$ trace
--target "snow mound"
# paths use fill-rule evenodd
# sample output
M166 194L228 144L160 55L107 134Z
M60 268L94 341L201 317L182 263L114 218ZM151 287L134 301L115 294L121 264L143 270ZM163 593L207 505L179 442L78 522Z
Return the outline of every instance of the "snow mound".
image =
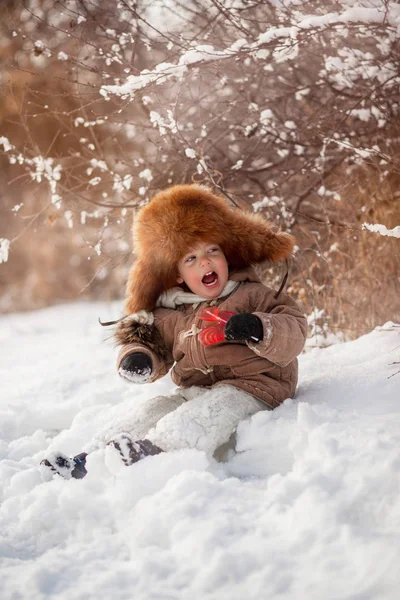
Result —
M118 317L118 306L82 303L0 318L1 370L0 433L0 567L1 595L5 598L56 598L66 600L97 598L148 600L202 598L209 600L274 598L291 599L397 599L400 580L397 563L400 540L400 376L398 372L400 326L390 323L352 342L312 351L300 357L300 381L297 396L274 411L259 413L239 425L236 453L231 452L227 463L219 463L192 449L152 456L112 476L105 465L103 448L88 456L86 479L43 482L38 464L54 447L69 455L78 453L95 432L134 402L141 403L151 396L171 393L174 387L169 378L140 386L122 382L114 369L115 349L97 323L97 317L112 319Z

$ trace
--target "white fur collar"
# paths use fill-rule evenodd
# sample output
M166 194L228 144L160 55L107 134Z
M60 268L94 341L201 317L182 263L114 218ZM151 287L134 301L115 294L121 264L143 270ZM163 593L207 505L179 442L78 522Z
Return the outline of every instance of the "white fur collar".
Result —
M174 309L178 306L184 304L195 304L211 300L209 299L203 298L191 292L185 292L179 287L174 287L160 295L155 306ZM218 297L219 298L225 297L234 291L240 282L229 280L228 281L224 289Z

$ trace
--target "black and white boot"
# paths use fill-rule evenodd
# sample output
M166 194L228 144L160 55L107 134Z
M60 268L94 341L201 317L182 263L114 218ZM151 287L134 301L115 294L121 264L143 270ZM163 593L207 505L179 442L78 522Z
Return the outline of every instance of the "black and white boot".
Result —
M107 443L106 452L106 464L110 471L116 474L120 471L123 466L129 466L148 456L159 454L164 451L147 439L134 441L132 437L126 433L121 433Z
M86 467L85 468L87 453L82 453L72 458L65 455L62 453L58 452L50 455L40 463L44 475L46 479L51 479L54 475L58 475L65 479L80 479L86 476L87 472Z

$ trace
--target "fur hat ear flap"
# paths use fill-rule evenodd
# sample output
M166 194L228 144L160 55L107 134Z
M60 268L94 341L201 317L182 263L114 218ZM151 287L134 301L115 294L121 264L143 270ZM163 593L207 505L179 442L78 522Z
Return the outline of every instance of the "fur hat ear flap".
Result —
M230 212L231 219L228 226L230 233L229 238L224 245L224 249L229 263L235 267L245 267L251 264L255 264L266 261L275 263L285 259L292 253L295 241L295 238L290 234L282 232L275 233L266 219L260 215L256 215L240 211Z
M151 270L139 259L137 259L134 265L130 270L126 287L125 313L129 315L146 308L142 303L149 303L149 296L151 297L157 293L157 286L155 284Z
M274 263L281 261L287 258L293 251L295 240L294 236L284 232L280 232L273 235L269 242L269 246L270 260Z
M163 265L152 262L149 258L138 258L129 273L128 279L126 287L125 314L129 315L137 312L141 310L153 311L155 307L158 297L164 292L177 284L177 273L174 265Z

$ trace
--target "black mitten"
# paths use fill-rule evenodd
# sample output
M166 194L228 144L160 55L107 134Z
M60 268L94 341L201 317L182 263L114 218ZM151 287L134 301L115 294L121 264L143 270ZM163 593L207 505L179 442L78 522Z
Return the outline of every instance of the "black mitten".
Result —
M258 342L263 339L263 326L261 320L255 315L251 313L240 313L232 316L225 325L225 339L230 340L238 340Z
M123 359L119 367L119 374L127 380L139 383L148 380L152 371L152 360L146 353L136 352L135 353L129 354Z

